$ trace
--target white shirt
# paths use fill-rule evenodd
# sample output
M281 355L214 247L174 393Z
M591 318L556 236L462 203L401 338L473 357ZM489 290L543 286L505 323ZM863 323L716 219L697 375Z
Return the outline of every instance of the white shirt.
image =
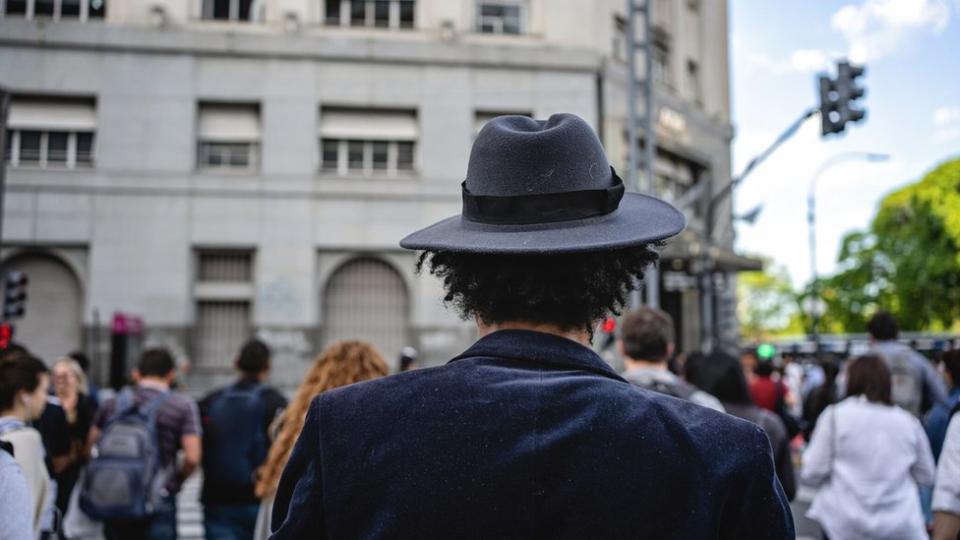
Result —
M943 447L937 467L936 484L933 495L932 510L956 514L960 514L960 415L954 415L949 423Z
M818 421L809 445L803 456L802 478L821 487L806 515L820 523L829 537L834 540L927 540L927 536L919 500L918 485L932 485L934 478L934 463L926 435L919 421L911 414L897 407L871 402L858 395L826 408Z

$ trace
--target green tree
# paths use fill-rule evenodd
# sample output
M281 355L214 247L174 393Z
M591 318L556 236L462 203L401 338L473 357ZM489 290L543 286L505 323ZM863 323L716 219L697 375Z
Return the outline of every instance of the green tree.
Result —
M758 341L772 336L803 333L803 328L800 322L797 299L786 271L782 266L773 266L769 260L764 260L764 270L739 273L737 280L738 303L737 309L741 332L745 339Z
M827 327L849 332L865 331L865 317L880 307L897 314L902 328L906 330L939 330L949 328L960 321L960 159L954 159L938 166L918 182L887 195L882 201L868 231L850 233L843 240L839 255L837 273L821 282L821 291L828 308L824 320Z

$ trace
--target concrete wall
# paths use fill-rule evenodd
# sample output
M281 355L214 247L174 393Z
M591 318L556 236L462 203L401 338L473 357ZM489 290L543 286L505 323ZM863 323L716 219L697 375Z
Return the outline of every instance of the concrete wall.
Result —
M474 134L474 111L529 111L542 118L561 111L578 114L601 132L613 163L622 168L625 121L625 66L610 60L614 14L623 10L622 1L528 0L529 36L490 36L473 33L475 4L465 0L417 1L417 31L389 31L319 27L320 3L310 0L267 0L267 25L200 22L200 0L132 0L110 3L109 23L46 22L0 19L0 69L3 84L19 94L77 95L95 98L97 107L96 164L93 169L61 170L9 169L4 222L5 241L17 248L74 249L82 251L82 325L90 331L96 309L104 326L114 310L142 315L149 329L148 342L168 344L180 354L189 354L194 312L193 267L196 248L255 248L253 324L278 347L282 382L293 386L315 353L322 287L335 259L355 253L374 253L400 270L410 291L412 329L428 364L449 358L474 338L476 331L443 308L440 284L434 278L412 274L413 257L396 249L399 239L409 232L459 211L459 190ZM661 88L658 102L684 116L688 130L674 142L708 161L715 183L729 182L729 103L726 60L726 2L699 2L699 38L685 39L692 31L686 0L674 2L681 16L660 14L675 36L675 62L682 66L688 56L701 58L704 106L691 103L684 89ZM318 122L321 106L416 109L420 135L416 146L418 170L412 177L381 179L319 175ZM262 161L258 172L210 174L196 169L197 107L201 101L254 103L260 111ZM170 20L166 27L151 27L149 5L163 5ZM279 26L288 11L297 14L305 26L288 34ZM194 389L223 381L223 373L194 378ZM440 31L445 21L451 21L454 33Z

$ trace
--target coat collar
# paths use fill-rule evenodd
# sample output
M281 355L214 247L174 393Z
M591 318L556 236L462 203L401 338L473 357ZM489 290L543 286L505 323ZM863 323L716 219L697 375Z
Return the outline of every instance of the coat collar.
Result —
M463 353L449 361L449 364L466 358L487 357L503 358L564 368L588 371L623 382L627 382L619 375L593 350L570 339L550 334L526 330L514 330L500 330L484 336Z

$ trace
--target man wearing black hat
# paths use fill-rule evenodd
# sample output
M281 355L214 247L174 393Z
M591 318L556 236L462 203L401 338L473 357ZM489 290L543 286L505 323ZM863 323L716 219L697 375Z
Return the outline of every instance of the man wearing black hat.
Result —
M272 523L275 538L793 538L791 512L775 475L769 441L758 426L693 404L640 389L626 382L589 347L594 325L623 306L635 280L658 255L651 248L684 228L684 216L664 201L625 191L591 128L576 115L558 114L545 121L518 116L499 117L487 123L475 141L462 191L463 212L403 238L401 247L422 251L418 264L443 280L447 302L477 323L481 339L448 364L329 391L314 400L278 488Z

